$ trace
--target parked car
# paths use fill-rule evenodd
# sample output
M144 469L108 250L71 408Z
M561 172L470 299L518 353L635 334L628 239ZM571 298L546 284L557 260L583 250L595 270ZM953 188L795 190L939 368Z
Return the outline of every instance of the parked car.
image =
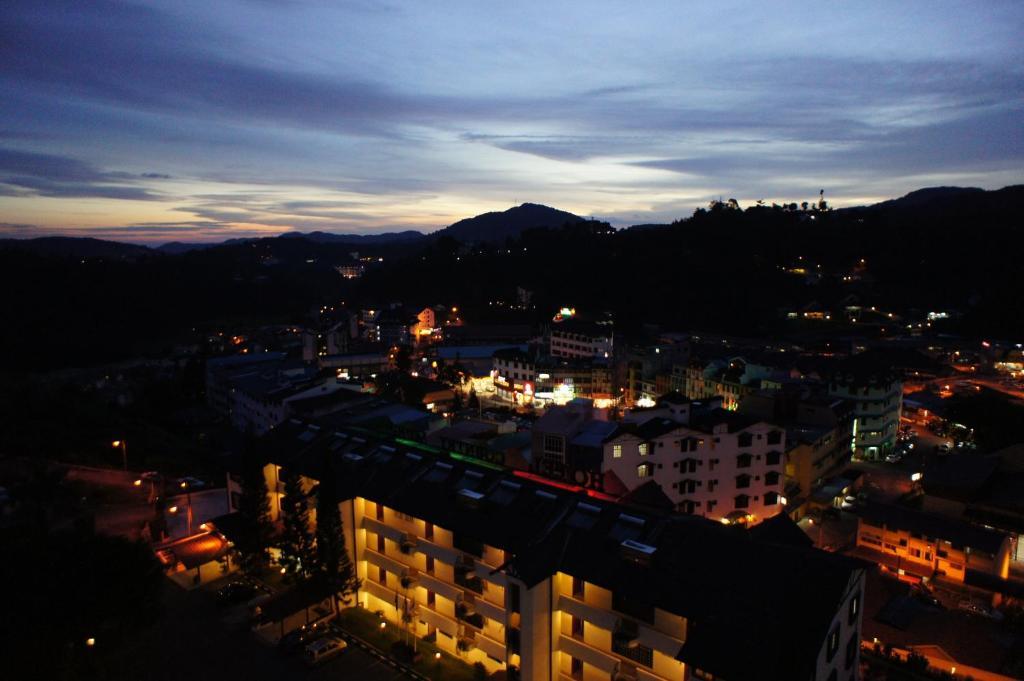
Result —
M322 626L315 623L311 625L304 625L286 634L279 639L277 646L278 650L287 655L294 654L318 639L330 634L330 629L326 626Z
M227 605L239 603L250 600L258 594L258 589L249 583L238 581L234 581L219 589L216 594L218 602L222 605Z
M204 481L194 477L183 477L178 479L179 486L183 485L186 486L192 490L198 490L203 489L207 486Z
M339 637L332 635L322 638L320 638L307 645L305 649L305 660L310 666L314 666L343 652L347 647L347 643Z
M966 612L970 614L978 615L996 620L1003 620L1003 615L1001 612L994 610L974 601L966 600L958 602L958 609Z

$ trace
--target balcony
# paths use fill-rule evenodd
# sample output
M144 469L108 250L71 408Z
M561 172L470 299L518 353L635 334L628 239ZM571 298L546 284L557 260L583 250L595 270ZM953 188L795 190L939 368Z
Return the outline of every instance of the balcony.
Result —
M450 600L455 601L462 597L463 591L450 584L425 573L419 572L418 577L420 586Z
M612 650L618 654L630 657L629 651L636 649L639 645L639 632L637 622L623 618L619 620L613 630L612 637Z
M435 559L449 564L453 564L458 562L460 556L459 552L438 545L429 540L418 538L417 543L416 550Z
M394 574L401 575L409 570L411 567L405 564L368 547L364 547L364 558L368 563L377 567L381 567Z
M502 623L505 623L505 612L503 608L483 599L475 599L475 609L480 613L489 619L495 620Z
M388 603L394 603L396 596L396 592L374 581L368 580L363 581L362 589L377 598Z
M476 634L475 639L476 646L485 653L498 660L505 660L506 656L506 648L504 644L481 632Z
M411 533L406 533L405 537L399 542L399 548L402 554L410 555L415 552L418 543L415 535Z
M477 594L483 595L483 581L472 571L472 567L464 564L458 564L455 566L454 579L456 584Z
M559 598L558 605L558 609L581 618L594 625L606 630L613 630L618 620L617 616L605 610L599 609L589 605L582 601L564 595Z
M456 618L463 622L478 630L482 629L484 625L484 616L476 612L473 601L462 601L456 604Z
M400 530L391 527L375 519L368 516L364 516L362 522L362 528L374 533L381 535L396 542L400 543L406 538L406 533Z
M592 646L582 641L574 639L563 634L559 638L559 650L596 667L607 674L612 674L620 665L619 659Z
M418 610L418 618L424 621L450 636L454 637L458 635L459 623L454 620L421 603Z

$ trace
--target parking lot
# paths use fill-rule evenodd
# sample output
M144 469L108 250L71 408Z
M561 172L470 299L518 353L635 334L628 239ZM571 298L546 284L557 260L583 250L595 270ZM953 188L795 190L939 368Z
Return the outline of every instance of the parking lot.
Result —
M218 584L188 592L167 581L163 598L164 611L159 621L130 643L118 656L115 669L111 669L108 678L129 679L144 678L156 681L222 681L226 679L243 679L259 681L350 679L372 681L396 681L407 677L384 662L352 645L339 655L314 668L307 667L300 654L285 656L273 648L261 644L249 630L240 624L232 611L218 606L214 594Z

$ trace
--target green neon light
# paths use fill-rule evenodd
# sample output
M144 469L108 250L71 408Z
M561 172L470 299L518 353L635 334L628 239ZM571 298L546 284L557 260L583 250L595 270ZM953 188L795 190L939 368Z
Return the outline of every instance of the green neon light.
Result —
M497 471L504 471L505 467L470 456L454 452L448 452L449 457L461 461L463 461L477 465Z
M416 441L403 438L394 438L394 442L409 447L434 454L442 454L441 450Z

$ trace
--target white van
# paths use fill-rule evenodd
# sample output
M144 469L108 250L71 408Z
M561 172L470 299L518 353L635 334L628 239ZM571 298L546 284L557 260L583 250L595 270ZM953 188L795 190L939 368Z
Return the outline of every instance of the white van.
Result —
M344 651L347 647L347 642L336 636L329 636L312 642L305 649L305 660L310 666L314 666L325 660L330 658Z

